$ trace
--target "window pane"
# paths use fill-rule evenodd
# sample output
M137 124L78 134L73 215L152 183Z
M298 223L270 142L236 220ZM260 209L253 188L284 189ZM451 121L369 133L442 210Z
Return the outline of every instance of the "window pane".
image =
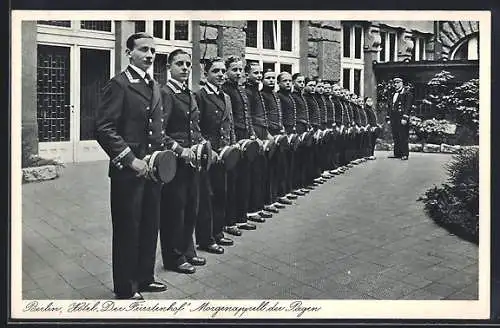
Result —
M275 63L265 62L263 64L263 72L265 72L269 69L273 71L275 71Z
M386 32L382 32L380 33L381 39L381 43L380 58L380 62L385 62L386 52Z
M343 57L350 57L350 45L351 47L350 38L350 27L346 26L344 26L343 31Z
M396 61L396 57L395 59L396 54L395 50L396 44L396 36L394 33L390 33L389 36L389 61Z
M154 73L153 71L154 79L157 81L161 84L165 84L167 81L167 62L168 54L161 54L157 53L155 57L154 64Z
M291 74L292 74L292 65L290 64L280 64L280 72L285 72L285 71Z
M420 60L424 60L425 58L425 48L426 44L425 43L425 39L421 39L419 40L420 44L419 43L420 50L419 50L420 52L419 54Z
M357 69L354 69L354 93L358 96L360 96L361 84L361 70Z
M135 33L141 32L145 32L146 28L145 27L145 23L147 22L143 21L135 21Z
M246 40L246 47L252 47L256 48L257 46L257 21L247 21Z
M281 50L288 51L292 51L292 21L281 21L281 29L280 27L281 33Z
M163 21L159 20L155 20L154 22L153 20L153 36L159 38L163 38Z
M111 21L81 21L81 29L104 31L111 32Z
M166 21L165 22L165 40L170 40L171 23L172 22L168 20Z
M37 24L54 26L67 27L71 27L71 21L63 21L51 20L47 21L39 20L41 21L37 21Z
M277 21L263 21L263 48L266 49L275 49L275 43L274 41L276 29L275 30Z
M361 57L361 52L362 34L362 28L360 27L355 27L354 33L355 39L355 58L360 59Z
M174 39L177 40L188 40L188 21L175 21L175 26Z
M343 88L345 89L349 89L350 91L350 69L343 69Z

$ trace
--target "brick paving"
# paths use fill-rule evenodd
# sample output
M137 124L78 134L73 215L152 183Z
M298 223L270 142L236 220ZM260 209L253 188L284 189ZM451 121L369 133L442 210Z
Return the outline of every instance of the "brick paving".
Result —
M478 247L462 240L437 226L424 214L422 203L415 200L428 188L445 181L444 164L451 159L449 155L413 153L408 163L387 158L388 152L377 152L378 160L363 163L330 180L262 224L254 231L244 231L242 237L233 237L235 246L225 247L225 255L215 255L198 252L209 261L192 276L163 271L158 255L156 270L157 279L168 283L168 292L143 295L147 299L378 299L478 299ZM22 231L23 299L113 299L111 271L111 225L109 205L109 186L106 161L67 165L60 179L23 185Z

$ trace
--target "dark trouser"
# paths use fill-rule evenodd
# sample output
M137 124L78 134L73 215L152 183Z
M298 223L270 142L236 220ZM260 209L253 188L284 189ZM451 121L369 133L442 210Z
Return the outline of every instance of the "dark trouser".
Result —
M232 226L236 224L238 216L237 211L237 207L241 193L241 187L239 184L237 189L236 185L238 174L238 164L231 170L226 172L226 193L225 218L223 222L224 226Z
M370 152L370 156L373 156L376 144L377 136L378 138L378 133L374 131L375 132L370 132L371 137Z
M272 172L271 195L270 201L265 203L270 204L276 201L278 197L284 197L291 187L287 180L289 173L290 165L288 161L288 150L281 151L277 150L274 155L269 162L269 171Z
M250 204L251 187L252 179L252 173L251 169L253 164L248 158L242 157L238 163L234 173L232 176L234 182L237 187L237 192L235 202L235 210L236 222L241 223L248 222L246 217L249 210Z
M225 199L225 186L226 182L224 168L219 164L213 164L208 172L201 172L200 179L200 197L199 212L195 229L196 242L202 247L210 245L216 242L215 236L219 233L222 233L222 224L225 214ZM223 204L219 204L221 194L222 192Z
M295 170L295 152L292 148L287 148L283 153L283 164L277 170L282 173L283 185L284 190L283 191L283 196L292 191L298 187L295 183L293 173Z
M146 284L154 281L154 269L159 225L161 185L142 178L131 177L126 179L111 178L111 201L112 227L113 230L112 252L114 292L118 295L126 297L136 292L139 284Z
M254 160L250 163L249 176L251 177L250 184L250 202L248 212L257 212L263 209L265 200L264 187L268 180L268 164L266 156L262 153L259 153ZM269 194L266 194L267 198L269 198Z
M196 256L194 248L193 235L198 212L199 198L200 174L188 164L179 158L176 174L173 180L169 183L164 185L162 192L161 205L160 236L163 261L165 266L179 265L185 262L189 258Z
M409 133L409 124L403 125L401 123L402 116L398 113L393 113L390 118L391 122L391 127L394 143L394 156L396 157L409 156L409 147L408 143Z

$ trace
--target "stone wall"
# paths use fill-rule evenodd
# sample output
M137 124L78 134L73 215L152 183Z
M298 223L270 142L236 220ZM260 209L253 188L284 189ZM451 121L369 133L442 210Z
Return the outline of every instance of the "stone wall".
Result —
M22 149L23 161L31 155L38 155L38 135L37 112L37 62L37 47L36 38L37 30L35 21L23 21L21 26L22 30L22 72L22 84L21 88L22 96L21 100L22 128Z
M307 28L307 75L311 77L319 77L323 79L337 82L340 80L341 62L340 41L341 43L341 26L340 21L309 21ZM306 35L301 35L302 39Z
M454 47L463 40L471 35L479 32L479 22L475 21L446 21L441 24L439 36L441 41L442 46L441 51L442 51L441 56L442 59L450 59L451 52Z

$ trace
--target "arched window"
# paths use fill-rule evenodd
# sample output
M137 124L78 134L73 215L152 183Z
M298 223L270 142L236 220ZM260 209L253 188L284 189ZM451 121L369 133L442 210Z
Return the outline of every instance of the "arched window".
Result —
M467 59L468 60L475 60L479 59L479 34L474 34L459 43L454 49L451 54L450 59L453 60Z

